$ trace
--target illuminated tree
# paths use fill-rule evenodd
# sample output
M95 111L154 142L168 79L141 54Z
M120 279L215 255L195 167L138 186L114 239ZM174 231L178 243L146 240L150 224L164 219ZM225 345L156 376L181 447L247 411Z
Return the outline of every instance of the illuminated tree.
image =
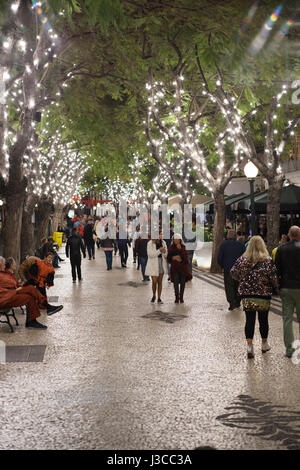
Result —
M182 73L176 75L171 86L154 80L150 74L150 82L145 86L149 91L149 106L146 123L146 132L152 151L152 155L161 166L169 173L177 188L183 196L183 202L190 202L193 192L190 181L191 172L196 175L196 182L201 182L211 193L214 200L214 238L211 271L220 271L217 261L217 252L224 235L225 209L224 190L243 159L243 152L241 144L234 139L236 125L228 115L224 114L222 121L223 132L216 133L213 142L213 147L207 148L205 144L205 133L209 124L204 118L209 115L203 112L211 99L214 108L217 100L212 94L206 99L201 107L196 106L196 101L183 86L184 78ZM168 145L177 152L176 159L169 162L166 149ZM214 154L214 163L212 166L210 158ZM157 135L156 140L153 136L153 128ZM204 88L203 92L205 96L207 92Z

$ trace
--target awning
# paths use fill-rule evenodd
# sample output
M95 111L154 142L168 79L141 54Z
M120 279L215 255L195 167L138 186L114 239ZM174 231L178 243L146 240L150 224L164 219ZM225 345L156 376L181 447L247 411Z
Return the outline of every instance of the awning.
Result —
M225 196L224 198L226 207L228 207L232 205L232 204L236 204L237 202L246 198L247 198L247 195L244 193L237 193L239 194L234 194L230 196ZM205 212L213 213L214 211L214 200L209 200L205 205Z
M204 195L196 194L192 197L191 202L192 206L194 207L198 204L206 204L208 200L209 201L210 201L210 197ZM172 207L177 205L181 203L182 198L177 194L178 195L174 195L168 198L168 208L171 209L172 209Z
M282 188L280 196L280 213L285 214L292 213L290 212L296 213L300 213L300 187L295 185L290 185ZM267 190L264 195L259 200L255 200L255 212L259 214L266 214L268 194Z

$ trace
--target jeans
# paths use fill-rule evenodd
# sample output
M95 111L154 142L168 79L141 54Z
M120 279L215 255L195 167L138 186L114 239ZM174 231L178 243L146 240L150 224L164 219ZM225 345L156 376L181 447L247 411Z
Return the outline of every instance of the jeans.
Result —
M194 250L189 250L188 253L189 260L191 273L192 273L192 263L194 254Z
M90 259L95 256L95 242L93 239L92 241L88 240L87 242L86 240L86 246L88 253L89 259Z
M182 274L177 272L174 276L174 288L175 294L176 296L180 295L182 298L184 293L185 287L185 275ZM179 286L180 284L180 288L179 290Z
M73 280L76 280L76 272L77 270L77 275L79 280L81 280L81 256L79 255L75 255L71 257L70 256L70 260L72 272L72 276Z
M104 252L106 257L106 261L107 267L108 269L112 269L112 263L113 255L113 251L105 250Z
M253 339L254 335L256 318L256 311L250 310L245 310L246 318L245 333L246 339ZM269 330L268 317L268 315L269 311L259 311L258 314L259 327L261 336L261 338L266 339L267 339Z
M293 321L294 309L296 309L296 313L300 329L300 289L296 289L282 288L280 291L280 295L282 302L283 331L284 335L284 342L286 349L287 354L293 353L294 349L293 350L292 343L294 342Z
M145 257L139 257L141 268L143 279L146 280L144 279L149 279L149 277L145 275L146 265L147 265L148 257L144 258Z
M236 308L240 306L240 297L238 294L238 287L239 283L231 277L230 272L224 271L224 282L226 297L231 309L232 309Z
M52 263L53 267L57 267L58 265L59 257L57 253L58 252L54 252L53 261Z
M128 247L123 247L119 246L119 252L121 260L121 263L122 267L126 265L128 257Z

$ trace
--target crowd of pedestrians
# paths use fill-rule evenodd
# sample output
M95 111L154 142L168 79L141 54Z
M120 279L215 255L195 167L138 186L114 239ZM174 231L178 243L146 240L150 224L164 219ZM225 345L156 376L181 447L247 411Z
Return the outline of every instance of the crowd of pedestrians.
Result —
M114 255L119 254L121 268L127 269L129 251L132 247L133 262L142 275L142 282L147 282L151 280L152 288L152 295L151 302L162 303L163 276L168 276L168 281L174 283L175 303L184 303L183 299L186 282L192 279L192 257L194 250L190 251L186 250L183 238L180 234L174 234L172 225L166 239L161 231L157 239L153 238L138 225L132 231L129 225L119 231L119 222L117 221L116 228L111 226L109 218L107 214L101 219L84 216L79 219L69 221L65 231L67 232L66 255L71 260L73 282L76 282L76 268L78 279L82 279L80 270L81 252L85 258L87 248L89 255L89 259L94 258L94 246L96 241L98 247L103 249L106 261L107 271L112 270L113 259ZM85 236L89 229L89 241Z
M279 245L270 256L262 236L252 236L245 246L239 239L238 241L235 231L231 229L228 231L227 238L220 246L218 256L218 262L224 271L224 283L226 296L230 311L240 308L242 304L246 319L245 330L245 335L247 343L247 355L249 359L254 357L253 341L257 314L262 342L261 349L263 353L268 352L271 348L268 342L269 326L269 321L268 317L272 295L280 295L282 303L283 332L286 356L291 358L294 352L293 344L294 340L293 325L294 311L296 311L297 319L300 324L300 227L292 226L289 230L288 235L282 237Z
M224 272L224 285L229 311L233 311L242 307L245 313L245 336L247 344L247 355L249 359L254 357L253 341L257 315L262 343L261 348L263 354L271 349L268 339L269 333L269 313L272 296L280 295L282 302L283 334L287 357L292 357L294 337L293 329L294 311L300 324L300 227L292 226L287 235L283 235L279 245L270 255L261 236L252 236L245 244L232 228L228 228L226 240L219 246L218 261ZM153 238L138 225L132 233L129 227L123 232L116 230L112 230L107 216L101 219L84 216L79 218L69 219L64 230L66 241L66 257L70 259L73 283L82 281L81 266L82 256L90 261L95 259L95 245L102 248L105 255L107 271L112 270L114 256L119 252L119 258L122 269L126 270L130 246L133 252L133 262L142 275L142 282L151 282L152 292L151 303L163 303L162 299L163 279L165 274L174 287L175 303L184 303L185 283L192 279L192 258L193 250L187 250L185 245L186 239L179 233L174 233L172 225L167 238L161 230L157 238ZM45 309L49 316L63 309L63 305L55 306L48 303L47 289L54 285L55 268L59 267L58 261L63 261L55 248L53 238L43 239L35 256L29 256L20 265L18 271L14 258L0 258L0 309L4 309L26 305L26 328L46 329L46 326L37 321L41 309Z

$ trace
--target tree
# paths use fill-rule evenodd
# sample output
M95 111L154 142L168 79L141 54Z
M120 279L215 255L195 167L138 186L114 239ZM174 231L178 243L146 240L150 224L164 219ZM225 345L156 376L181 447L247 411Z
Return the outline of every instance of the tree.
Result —
M54 206L52 231L56 231L58 223L62 222L62 217L64 209L73 197L78 188L87 168L84 156L78 151L73 149L73 142L64 142L62 139L62 134L57 130L54 135L49 135L47 130L43 130L39 138L35 133L35 145L30 146L30 152L35 153L34 157L27 156L28 162L24 164L28 177L28 184L26 190L26 199L23 213L22 230L21 259L25 258L25 256L34 254L36 249L40 246L41 239L47 235L50 215ZM35 235L32 219L36 206L37 208L38 226Z
M285 105L282 105L281 101L283 97L288 95L288 89L292 84L286 83L282 85L282 89L274 96L270 98L270 103L264 103L261 99L259 105L254 107L242 116L235 103L236 90L225 90L221 73L219 70L218 94L210 90L207 84L207 89L211 96L215 98L221 111L227 118L228 125L232 128L234 139L237 145L241 148L243 152L258 168L261 174L265 177L268 182L267 223L267 245L270 252L278 245L279 239L280 207L280 194L285 178L282 167L286 156L284 150L291 136L293 136L296 128L300 120L300 115L287 101ZM251 119L256 116L256 126L259 122L259 129L262 136L258 144L256 137L257 129L251 127ZM258 115L263 113L266 109L264 121L259 120Z
M3 106L1 112L4 118L3 125L0 129L0 140L3 144L5 164L1 171L5 181L6 211L6 222L4 228L4 256L14 256L18 261L20 253L20 241L22 222L22 213L25 200L27 181L24 171L24 157L30 146L36 125L35 117L37 111L42 109L41 99L45 106L48 102L44 95L44 91L41 85L47 74L47 69L51 60L55 60L56 52L60 47L57 42L57 38L48 22L39 20L38 5L30 0L20 0L20 2L13 4L9 20L11 26L8 32L6 40L2 45L1 64L2 72L5 76L5 94L7 98L3 112ZM27 152L33 157L35 152Z
M196 104L196 97L190 94L188 90L183 87L184 78L180 69L180 75L175 75L172 85L166 85L161 82L154 82L151 76L147 86L150 96L150 102L146 124L147 134L152 148L152 152L159 164L173 176L171 167L167 161L165 150L168 141L175 147L181 161L180 167L192 169L199 181L208 187L214 197L214 238L211 271L217 273L220 269L217 263L217 252L224 235L225 210L224 191L243 158L241 144L233 146L234 126L231 119L225 114L220 124L224 131L220 133L214 132L212 138L206 140L206 144L210 142L210 148L206 148L204 136L208 124L204 122L200 126L199 121L211 114L211 110L207 113L203 113L210 99L213 104L220 98L218 88L215 92L211 92L207 83L204 92L209 97L200 108ZM185 201L190 202L192 192L189 181L186 177L189 173L184 176L184 182L189 189L184 189ZM160 136L155 142L150 129L152 117ZM213 155L213 165L209 158ZM178 168L177 161L174 168ZM206 79L202 71L202 77Z

